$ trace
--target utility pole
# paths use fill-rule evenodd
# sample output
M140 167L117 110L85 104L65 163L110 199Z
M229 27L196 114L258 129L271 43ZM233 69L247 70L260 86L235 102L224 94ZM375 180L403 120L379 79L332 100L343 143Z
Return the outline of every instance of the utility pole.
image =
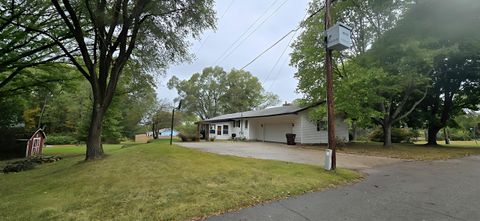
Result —
M325 48L326 52L325 59L326 77L327 89L327 103L328 125L328 148L332 150L331 167L332 171L336 169L336 154L335 131L335 120L334 107L333 84L333 79L332 50L327 47L328 42L327 31L331 26L331 17L330 12L331 0L325 0L325 17L324 22L325 28L324 26L325 34Z

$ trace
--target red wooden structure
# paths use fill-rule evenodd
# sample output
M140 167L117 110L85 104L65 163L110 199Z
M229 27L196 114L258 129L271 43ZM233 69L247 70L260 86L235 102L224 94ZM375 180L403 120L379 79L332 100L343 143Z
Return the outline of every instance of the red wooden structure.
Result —
M41 155L42 153L43 148L45 144L46 135L45 134L42 129L38 129L31 137L28 141L27 143L26 152L26 157L28 157L36 155Z

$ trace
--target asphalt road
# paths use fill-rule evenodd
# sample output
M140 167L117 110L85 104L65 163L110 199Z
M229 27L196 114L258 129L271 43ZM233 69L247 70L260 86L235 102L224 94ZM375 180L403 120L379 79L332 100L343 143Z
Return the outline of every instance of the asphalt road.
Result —
M257 221L270 220L280 221L285 220L326 220L330 221L339 220L364 220L368 221L377 220L399 221L410 220L428 221L451 220L470 220L475 221L480 220L480 155L461 159L443 161L403 162L364 170L368 175L365 180L355 184L321 192L316 192L252 207L214 217L209 217L208 221L229 220L242 221L253 220Z

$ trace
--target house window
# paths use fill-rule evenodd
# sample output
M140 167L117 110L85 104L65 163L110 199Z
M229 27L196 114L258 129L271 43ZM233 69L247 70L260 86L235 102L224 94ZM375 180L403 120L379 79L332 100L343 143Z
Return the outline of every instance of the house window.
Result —
M318 120L316 124L317 131L319 131L323 130L323 131L327 130L327 126L328 126L326 121L322 121Z
M223 125L223 134L228 134L228 125Z
M244 125L245 123L245 129L249 128L248 127L248 120L245 120Z
M240 120L234 122L234 127L239 127L240 129Z
M222 126L218 126L217 129L217 135L221 135L222 133Z

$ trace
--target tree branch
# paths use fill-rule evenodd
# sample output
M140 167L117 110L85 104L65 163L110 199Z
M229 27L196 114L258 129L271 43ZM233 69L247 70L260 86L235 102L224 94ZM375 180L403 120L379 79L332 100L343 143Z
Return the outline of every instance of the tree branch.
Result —
M396 122L408 116L425 98L427 94L428 90L428 88L426 88L424 93L421 99L416 102L412 106L408 111L398 118L393 120L393 122Z

